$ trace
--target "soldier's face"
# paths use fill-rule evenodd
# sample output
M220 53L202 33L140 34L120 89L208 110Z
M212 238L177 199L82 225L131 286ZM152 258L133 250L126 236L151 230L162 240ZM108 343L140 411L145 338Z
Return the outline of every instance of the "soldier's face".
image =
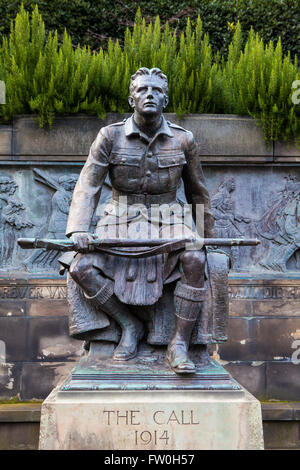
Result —
M74 188L76 183L75 181L66 181L62 183L62 187L67 191L73 191Z
M160 115L168 102L168 98L163 89L163 84L162 80L158 77L144 75L146 76L138 76L134 83L135 84L135 88L132 94L129 98L129 102L130 106L134 108L136 112L140 114L145 116L150 115Z

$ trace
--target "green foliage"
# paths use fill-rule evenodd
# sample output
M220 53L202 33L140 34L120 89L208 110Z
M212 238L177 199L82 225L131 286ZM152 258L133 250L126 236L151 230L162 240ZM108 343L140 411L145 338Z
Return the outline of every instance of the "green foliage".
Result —
M175 29L178 37L185 30L187 16L195 23L199 14L203 20L203 33L209 33L211 46L214 53L220 51L222 55L226 54L232 38L232 25L236 25L239 20L245 35L245 39L252 26L267 44L271 40L276 42L281 35L283 50L285 54L290 51L292 58L300 49L300 15L299 0L171 0L114 0L23 0L25 9L30 12L34 6L38 6L45 22L47 32L57 30L59 39L63 36L65 27L71 36L74 44L82 44L89 45L92 50L106 49L110 36L115 42L118 38L122 46L126 27L132 28L137 8L140 7L147 23L159 16L163 25L168 21L170 26ZM22 0L0 0L0 37L10 33L10 21L14 19L20 7Z
M293 92L292 85L294 81L300 78L300 71L296 57L293 63L289 54L283 56L280 38L275 47L271 40L266 46L260 36L251 29L244 49L241 48L241 28L239 22L232 43L229 48L228 59L217 71L217 83L219 95L215 95L215 109L219 112L247 115L254 117L262 127L266 141L268 142L282 138L289 141L292 136L300 137L300 106L295 106L292 102L292 96Z
M154 23L147 24L140 11L136 15L133 29L126 28L122 42L109 40L106 49L93 51L88 47L74 47L70 36L65 30L61 42L56 31L47 34L45 26L37 7L32 11L31 19L23 5L11 27L9 37L4 37L0 50L0 79L6 83L7 105L0 105L0 118L6 122L16 114L37 113L40 126L52 125L55 115L84 112L102 117L109 111L124 113L130 110L127 99L130 76L141 66L161 68L169 78L169 112L176 112L179 117L187 113L230 113L253 116L262 127L267 142L280 138L300 140L300 105L292 104L292 83L300 78L300 69L296 58L291 60L290 54L283 54L280 38L275 46L271 40L267 45L260 36L251 29L245 41L240 23L230 26L235 30L226 55L213 52L208 34L204 32L203 24L199 15L194 22L188 19L184 31L179 35L167 22L162 26L158 15Z
M7 104L0 107L0 116L5 120L11 119L14 114L37 112L40 126L52 125L56 113L76 113L81 111L92 112L101 116L105 114L103 105L98 95L98 89L93 81L98 76L101 65L100 56L93 56L90 50L85 47L73 49L70 37L65 30L62 44L58 46L57 33L45 35L45 26L36 6L30 22L29 15L22 6L14 24L12 23L9 38L4 37L0 53L0 79L6 83Z

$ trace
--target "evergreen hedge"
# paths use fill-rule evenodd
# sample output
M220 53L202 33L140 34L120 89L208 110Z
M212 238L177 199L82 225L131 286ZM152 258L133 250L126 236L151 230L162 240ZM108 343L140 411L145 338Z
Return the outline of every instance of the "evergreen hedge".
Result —
M22 2L27 10L31 12L33 6L37 4L45 22L47 32L57 30L61 38L66 27L75 44L87 44L94 50L99 50L100 46L106 48L109 36L114 40L119 39L121 45L124 38L126 27L132 28L138 6L148 22L159 15L163 24L168 20L170 25L176 29L178 35L185 29L187 16L194 22L199 14L203 22L203 31L209 33L211 46L214 53L218 51L225 55L232 38L232 29L230 25L240 23L245 34L245 40L252 26L260 35L265 42L276 41L281 36L284 54L290 51L292 58L300 49L300 15L299 0L149 0L32 0L0 0L0 37L10 33L10 21L15 18Z
M194 26L188 18L185 30L178 39L176 32L166 23L161 27L159 18L147 26L139 10L133 30L126 29L122 48L118 42L109 41L107 49L93 52L86 46L74 48L69 34L65 31L60 45L57 32L46 34L45 25L36 6L31 18L22 5L8 37L4 36L0 51L0 79L5 82L7 90L7 105L0 105L0 117L7 122L16 114L37 113L40 126L52 125L56 114L84 112L104 117L106 112L113 111L121 113L130 111L127 99L130 76L141 66L161 68L169 77L170 99L168 110L181 116L187 113L231 113L252 116L261 124L267 141L295 138L300 143L300 106L292 103L293 82L300 79L300 69L296 57L292 61L289 54L283 54L280 39L275 45L271 42L265 44L258 34L251 30L244 46L241 26L238 22L226 59L220 53L214 54L207 34L203 33L202 21L199 16Z

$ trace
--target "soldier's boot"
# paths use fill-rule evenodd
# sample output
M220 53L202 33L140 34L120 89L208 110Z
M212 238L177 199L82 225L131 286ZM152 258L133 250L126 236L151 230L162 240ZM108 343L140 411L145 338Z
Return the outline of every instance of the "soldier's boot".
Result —
M121 328L122 333L120 341L113 354L113 359L117 361L126 361L136 356L138 345L144 334L144 328L142 322L132 314L126 304L121 303L119 299L113 294L113 291L109 290L109 283L102 287L95 296L90 297L86 295L87 298L96 300L101 307L101 309L116 321Z
M174 294L174 298L176 322L175 330L167 350L166 358L171 368L178 374L191 374L195 373L195 365L189 357L188 351L193 328L198 317L201 311L206 289L203 287L200 288L192 287L179 281L177 284Z

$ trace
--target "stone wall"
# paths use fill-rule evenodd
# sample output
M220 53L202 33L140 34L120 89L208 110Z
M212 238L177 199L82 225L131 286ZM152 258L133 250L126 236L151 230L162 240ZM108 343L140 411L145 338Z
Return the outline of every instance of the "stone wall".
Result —
M299 400L300 380L297 351L300 347L300 252L298 248L300 237L300 151L292 145L288 146L279 142L267 147L258 128L252 119L235 116L192 115L179 122L174 115L166 115L167 119L193 131L197 141L210 194L219 236L256 237L263 241L259 247L248 247L232 250L232 267L230 275L230 303L229 342L218 346L211 346L213 355L220 359L234 377L259 399ZM52 131L39 129L34 117L17 117L12 126L0 126L0 385L0 399L18 396L23 400L43 399L62 376L66 375L83 352L81 342L69 339L65 279L58 276L57 252L30 251L24 252L15 245L18 237L63 237L72 185L76 180L92 142L101 126L121 120L125 117L110 113L105 121L90 117L58 118ZM108 180L101 197L96 219L101 216L103 205L111 195Z

